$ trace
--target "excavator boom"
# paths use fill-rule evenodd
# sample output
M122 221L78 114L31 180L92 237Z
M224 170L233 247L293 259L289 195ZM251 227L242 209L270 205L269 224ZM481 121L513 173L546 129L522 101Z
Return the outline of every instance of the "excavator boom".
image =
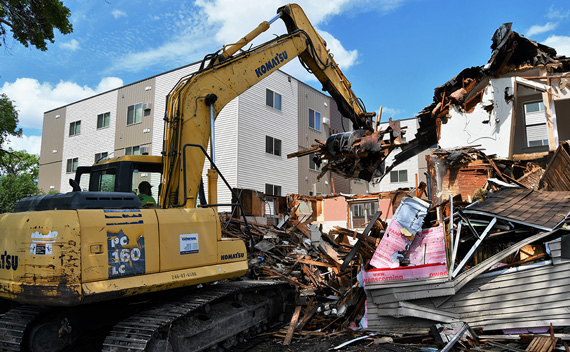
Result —
M344 115L350 119L356 129L372 130L372 118L375 113L367 113L362 104L351 89L351 85L341 71L326 47L326 43L309 22L302 9L297 4L290 4L280 8L277 15L271 22L280 17L285 23L288 33L249 50L237 53L240 49L269 27L269 22L264 22L238 42L208 57L209 61L205 67L178 84L168 96L165 128L163 185L161 195L162 207L195 207L205 158L204 153L210 140L211 156L215 161L215 150L212 137L214 132L213 126L215 118L227 103L296 57L316 76L323 85L323 89L329 92L335 99ZM217 173L213 168L208 177L209 204L216 204Z

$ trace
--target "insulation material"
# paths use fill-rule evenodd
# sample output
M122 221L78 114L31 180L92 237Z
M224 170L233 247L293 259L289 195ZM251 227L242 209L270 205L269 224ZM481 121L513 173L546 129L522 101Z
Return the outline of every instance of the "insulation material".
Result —
M363 278L365 285L368 283L386 281L396 281L401 280L434 277L444 277L448 276L448 272L446 264L426 264L424 265L392 268L374 269L363 272Z

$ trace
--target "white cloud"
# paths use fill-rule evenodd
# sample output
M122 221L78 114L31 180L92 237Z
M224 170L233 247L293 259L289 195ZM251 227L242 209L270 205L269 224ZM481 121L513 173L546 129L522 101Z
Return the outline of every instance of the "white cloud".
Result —
M131 52L117 58L107 73L126 71L136 72L143 69L166 64L173 67L201 59L206 53L214 51L225 45L236 41L253 29L262 21L269 20L275 16L278 8L283 5L283 0L252 1L248 0L196 0L195 5L192 9L181 10L176 16L179 26L172 37L157 47L147 48L137 52ZM329 48L334 55L337 62L343 69L347 69L356 63L358 52L354 49L345 49L341 42L328 33L319 30L318 25L324 25L332 17L348 11L356 12L373 9L383 14L388 13L403 5L404 0L298 0L299 4L317 30L327 41ZM253 41L254 45L265 42L273 38L275 34L285 34L286 30L283 22L279 20L272 25L270 29ZM315 77L303 74L299 76L297 72L302 73L301 68L292 69L292 75L303 79Z
M68 42L60 43L60 47L61 47L68 50L74 51L79 49L80 48L79 43L76 39L72 39Z
M22 137L18 138L13 137L9 137L3 148L11 148L16 151L21 151L23 150L30 154L35 154L39 156L41 149L41 142L42 136L30 135L31 136L22 135Z
M123 81L115 77L105 77L100 82L95 89L87 86L81 86L76 83L72 82L61 81L55 86L48 82L40 83L38 80L30 78L19 78L13 82L5 82L0 88L0 93L4 93L13 101L19 113L19 126L26 128L41 129L43 118L43 113L50 110L123 85Z
M116 19L120 18L121 17L127 17L127 13L121 10L117 9L113 9L112 12L113 17Z
M569 56L570 58L570 36L558 36L554 35L549 37L542 43L553 48L556 50L557 54L562 55Z
M394 119L398 117L398 115L401 115L405 113L405 110L394 108L387 107L383 107L381 121L386 123L391 116Z
M548 9L546 17L550 19L558 20L562 20L568 18L570 15L570 10L562 11L564 10L555 9L553 5Z
M558 24L559 23L549 22L544 25L534 25L529 29L525 35L526 37L530 37L534 35L540 34L554 30L558 25Z

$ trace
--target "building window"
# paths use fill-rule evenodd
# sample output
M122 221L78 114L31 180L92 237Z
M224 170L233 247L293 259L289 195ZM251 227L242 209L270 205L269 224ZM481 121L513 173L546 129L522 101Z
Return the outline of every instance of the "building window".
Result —
M362 202L354 203L350 204L350 210L351 228L359 228L364 227L364 224L368 222L375 213L378 212L379 206L378 201L373 201L369 202Z
M140 155L140 146L131 146L133 147L129 147L125 148L125 155Z
M266 89L266 105L274 108L278 110L281 110L282 100L282 96L279 94L269 89Z
M97 129L106 128L104 127L109 127L110 123L110 112L106 112L108 113L100 114L97 117Z
M311 109L309 109L309 127L315 129L319 131L321 130L321 116L320 112L315 111Z
M108 152L103 152L101 153L96 153L95 156L95 162L97 162L101 160L106 159L108 156Z
M78 158L73 158L71 159L67 159L67 163L66 170L67 173L71 173L76 171L78 166Z
M281 196L281 186L274 185L270 184L265 184L265 195Z
M281 156L281 147L282 141L279 139L268 136L266 136L266 153L272 154L277 156Z
M309 168L310 170L319 171L321 170L320 166L318 165L317 164L314 160L315 157L314 154L311 154L309 157Z
M407 170L399 170L395 171L391 171L390 174L390 182L392 183L407 182L408 180Z
M81 126L81 121L75 121L70 123L69 132L69 136L79 135L80 134Z
M531 147L548 146L548 132L546 120L546 115L544 103L541 100L540 102L536 102L524 104L525 127L527 142L527 147Z
M139 104L128 106L127 111L127 125L137 124L142 122L142 109L143 105L144 104L140 103Z

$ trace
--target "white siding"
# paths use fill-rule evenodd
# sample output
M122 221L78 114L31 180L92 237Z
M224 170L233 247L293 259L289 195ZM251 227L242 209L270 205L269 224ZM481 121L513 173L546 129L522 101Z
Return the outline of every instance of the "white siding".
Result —
M473 112L469 113L461 111L454 107L450 111L450 116L445 124L441 125L441 137L438 144L444 149L473 145L484 145L486 155L496 154L500 158L508 157L511 131L511 126L513 103L511 99L508 103L505 100L505 92L509 92L513 95L514 78L502 78L498 79L492 79L484 90L482 102L477 104ZM491 113L487 112L484 108L486 106L492 106Z
M239 96L228 103L220 112L215 122L215 163L221 173L228 182L232 188L236 188L238 171L237 156L238 150L237 146L238 136L238 123L239 119L238 114ZM229 204L232 200L232 195L220 176L218 179L218 203L223 204ZM210 167L209 161L205 160L202 179L203 179L205 191L207 197L207 171ZM217 211L231 211L230 207L220 207ZM208 153L210 153L210 145L208 144Z
M383 192L396 190L400 188L415 188L415 175L418 174L419 181L426 178L420 172L418 158L425 156L421 154L412 157L395 167L392 171L407 170L407 176L408 180L405 182L398 182L392 183L390 177L390 173L387 173L383 179L378 183L371 182L369 192L373 193L376 192ZM406 127L405 139L408 141L412 140L417 132L418 127L417 125L417 121L414 117L413 119L400 120L400 124L401 128ZM399 153L402 149L396 148L387 158L387 164L391 164L393 156ZM380 129L385 129L389 126L388 123L380 123Z
M194 72L199 68L199 64L194 64L160 75L155 78L155 90L153 106L153 125L152 148L151 155L161 155L163 144L164 124L164 120L166 105L166 97L171 90L173 89L180 79Z
M117 89L104 94L67 106L62 159L62 171L61 184L58 189L62 194L72 190L68 182L69 178L74 178L75 174L66 172L67 159L78 158L78 166L89 166L94 164L95 153L108 152L111 157L114 149L115 130L116 122ZM97 115L110 111L110 126L97 130ZM69 137L69 127L70 123L81 119L81 131L79 135Z
M298 193L297 175L298 171L298 163L296 158L287 159L287 154L298 151L297 133L298 129L298 82L294 79L288 80L289 76L281 71L277 71L266 78L259 83L242 94L239 101L239 133L237 161L239 170L237 180L237 187L265 192L265 183L281 186L281 194ZM282 156L269 155L265 151L265 135L282 140ZM266 105L266 88L282 95L282 110L280 111Z

